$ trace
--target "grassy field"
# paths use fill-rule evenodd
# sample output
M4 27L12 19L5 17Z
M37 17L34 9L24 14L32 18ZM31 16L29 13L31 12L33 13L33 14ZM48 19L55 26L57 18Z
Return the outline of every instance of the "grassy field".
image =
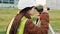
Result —
M13 17L17 14L18 10L19 9L13 8L3 8L1 9L0 7L0 34L5 34L7 25L8 25ZM60 33L60 10L51 10L50 12L49 10L50 19L50 23L52 26L55 32L56 32ZM35 19L36 18L32 19L35 20Z

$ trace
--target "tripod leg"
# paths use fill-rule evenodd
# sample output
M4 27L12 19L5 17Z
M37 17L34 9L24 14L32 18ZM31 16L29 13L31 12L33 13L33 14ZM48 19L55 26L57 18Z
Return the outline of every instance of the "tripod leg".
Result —
M49 28L52 34L56 34L55 33L53 29L49 23Z
M36 21L36 25L38 22L38 18Z

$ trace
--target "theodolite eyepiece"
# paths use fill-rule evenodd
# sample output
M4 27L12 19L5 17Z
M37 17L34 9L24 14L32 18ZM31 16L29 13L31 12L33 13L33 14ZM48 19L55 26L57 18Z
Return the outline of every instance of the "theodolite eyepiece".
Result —
M39 6L37 7L34 8L40 13L43 12L43 6ZM47 10L49 10L51 9L47 7Z

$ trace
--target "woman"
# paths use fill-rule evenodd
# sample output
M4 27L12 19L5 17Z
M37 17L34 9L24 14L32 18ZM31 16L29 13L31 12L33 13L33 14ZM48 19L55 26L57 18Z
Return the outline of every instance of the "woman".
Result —
M22 21L21 21L24 16L27 18L24 29L23 34L48 34L48 23L49 22L48 18L49 20L48 13L44 12L42 12L42 16L41 20L42 24L41 22L41 27L36 26L33 22L32 23L31 16L35 15L34 14L35 9L36 11L35 7L27 7L23 9L19 12L20 13L16 15L12 25L10 30L9 33L10 34L20 34L18 33L19 31L18 30L20 26ZM44 20L45 23L43 23ZM47 18L46 19L46 17L47 17ZM43 20L43 18L44 18L44 19ZM44 30L44 28L45 28L45 29Z

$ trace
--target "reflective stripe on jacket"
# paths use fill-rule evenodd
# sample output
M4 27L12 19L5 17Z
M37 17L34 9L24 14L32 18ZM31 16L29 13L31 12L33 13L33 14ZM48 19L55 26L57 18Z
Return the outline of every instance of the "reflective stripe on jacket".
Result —
M24 16L21 20L21 22L18 29L17 30L17 34L23 34L24 32L25 22L26 24L27 18ZM11 27L13 23L14 18L13 18L7 29L7 30L6 34L9 34Z

